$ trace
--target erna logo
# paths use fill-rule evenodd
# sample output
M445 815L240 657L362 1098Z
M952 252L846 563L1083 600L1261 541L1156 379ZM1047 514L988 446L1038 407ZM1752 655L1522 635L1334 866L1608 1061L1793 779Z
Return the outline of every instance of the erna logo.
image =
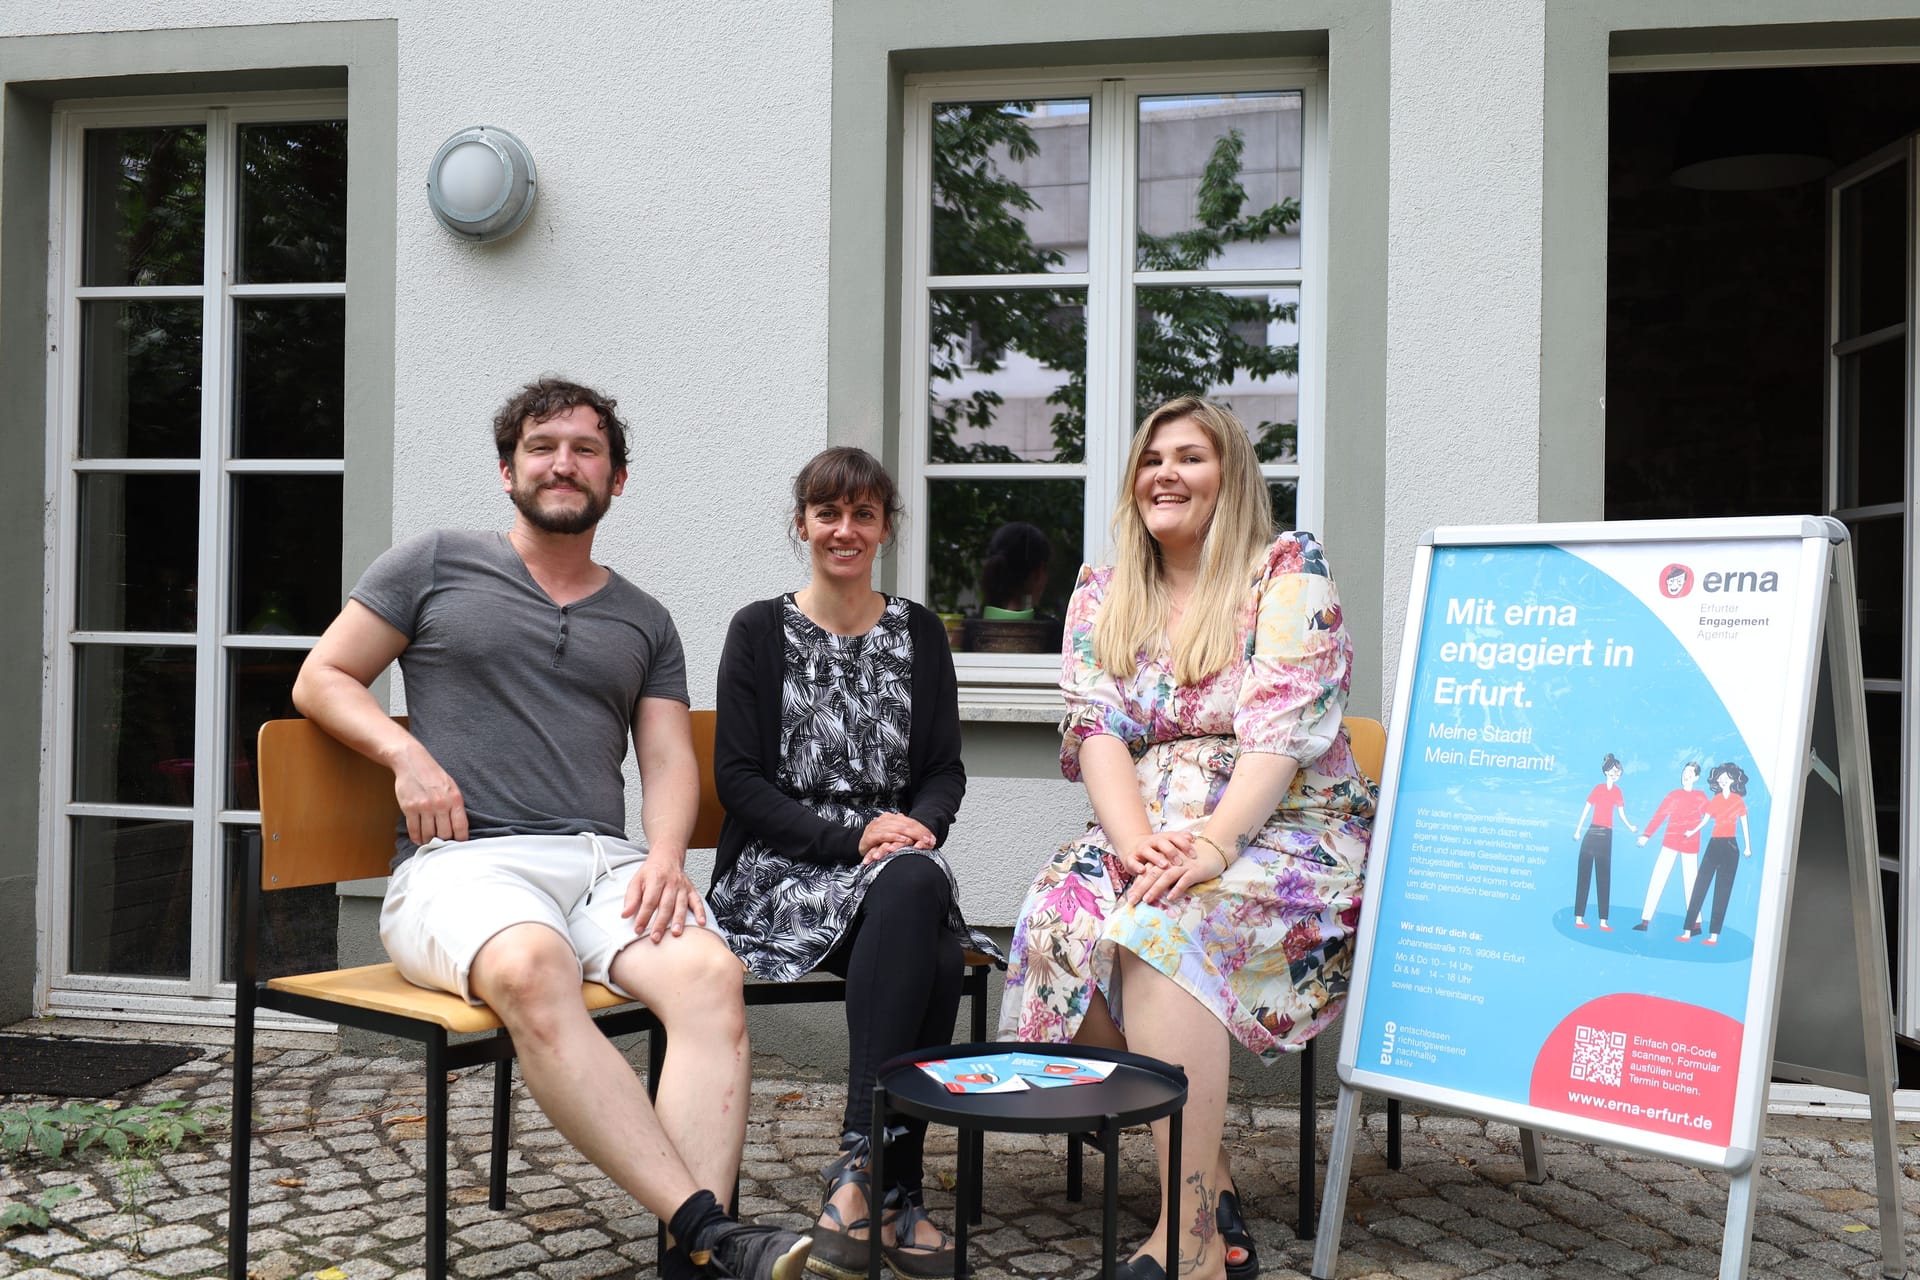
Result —
M1732 570L1713 570L1700 575L1698 582L1700 590L1707 594L1769 593L1778 591L1778 574L1774 571ZM1661 595L1670 599L1686 597L1695 587L1695 573L1688 565L1673 563L1660 570L1659 587Z
M1379 1061L1381 1065L1391 1065L1397 1027L1397 1022L1389 1020L1383 1026L1384 1035L1381 1047Z

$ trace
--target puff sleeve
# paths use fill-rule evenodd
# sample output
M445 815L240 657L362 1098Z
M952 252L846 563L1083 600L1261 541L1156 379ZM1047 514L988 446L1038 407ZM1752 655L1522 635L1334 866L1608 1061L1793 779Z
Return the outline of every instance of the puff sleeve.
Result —
M1094 660L1092 634L1112 576L1112 568L1082 565L1068 607L1064 632L1060 685L1066 706L1062 722L1061 772L1070 781L1081 781L1080 748L1086 738L1099 735L1117 736L1132 748L1146 737L1146 727L1134 715L1118 682Z
M1241 751L1282 754L1304 764L1317 759L1338 738L1350 678L1351 644L1343 623L1338 593L1320 547L1309 533L1283 534L1272 547L1258 585L1256 612L1250 635L1246 670L1234 717L1234 730Z

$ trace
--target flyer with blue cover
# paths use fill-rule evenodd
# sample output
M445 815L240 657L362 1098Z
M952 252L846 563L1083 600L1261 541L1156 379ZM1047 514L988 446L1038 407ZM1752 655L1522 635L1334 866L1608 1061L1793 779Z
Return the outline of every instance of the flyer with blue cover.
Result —
M1384 862L1370 863L1371 930L1354 1065L1360 1071L1713 1146L1728 1146L1759 950L1765 954L1762 901L1780 870L1768 864L1778 791L1792 785L1789 707L1815 590L1797 538L1680 542L1434 547L1404 721Z
M1099 1082L1111 1073L1115 1063L1056 1055L1003 1053L976 1057L922 1061L916 1065L952 1093L982 1093L1015 1092L1033 1088L1052 1088Z

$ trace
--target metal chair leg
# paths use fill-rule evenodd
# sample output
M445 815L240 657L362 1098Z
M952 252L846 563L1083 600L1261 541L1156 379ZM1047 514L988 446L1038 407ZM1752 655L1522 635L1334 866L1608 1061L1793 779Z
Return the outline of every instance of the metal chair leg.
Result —
M424 1166L426 1202L424 1266L427 1280L446 1280L448 1229L448 1180L449 1140L448 1095L445 1060L446 1045L445 1032L436 1030L436 1034L426 1043L426 1122Z
M505 1210L507 1167L510 1144L510 1120L512 1065L510 1057L496 1061L493 1088L492 1145L489 1178L489 1205L496 1212ZM503 1029L496 1034L504 1038L507 1034Z

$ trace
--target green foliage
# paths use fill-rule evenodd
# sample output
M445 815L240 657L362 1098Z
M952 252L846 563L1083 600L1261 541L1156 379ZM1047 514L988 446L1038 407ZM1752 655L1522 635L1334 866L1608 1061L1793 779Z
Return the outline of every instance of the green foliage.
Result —
M30 1200L9 1203L0 1209L0 1230L23 1228L38 1231L46 1231L51 1225L50 1210L58 1205L81 1195L83 1191L79 1185L63 1184L45 1190Z
M930 300L928 458L935 463L1019 462L1014 451L981 438L994 423L1004 399L991 389L956 396L947 390L968 368L996 373L1014 351L1059 375L1050 394L1052 461L1079 462L1086 458L1086 299L1079 289L933 290ZM998 156L1019 163L1039 154L1027 117L1031 102L952 104L937 109L933 123L931 269L935 275L997 276L1051 271L1062 263L1061 254L1035 246L1021 216L1039 207L1030 193L995 167ZM1236 295L1200 286L1142 288L1137 295L1134 419L1174 396L1203 393L1244 373L1259 378L1298 372L1298 347L1266 343L1270 325L1297 320L1297 302L1270 299L1266 290ZM971 482L930 513L929 569L934 607L951 612L974 586L971 575L988 537L1007 520L1024 519L1041 526L1056 546L1077 546L1082 495L1072 481ZM1257 242L1295 230L1301 217L1298 200L1288 199L1251 212L1241 176L1245 139L1237 128L1215 140L1199 183L1196 226L1167 236L1140 235L1136 263L1142 270L1185 271L1209 268L1231 244ZM1248 422L1262 461L1292 458L1298 441L1295 422Z
M58 1160L70 1150L76 1157L98 1144L117 1157L131 1152L154 1153L175 1151L190 1138L206 1137L207 1125L225 1115L225 1108L207 1105L196 1106L184 1100L169 1100L156 1103L122 1106L97 1102L72 1102L61 1106L37 1105L20 1110L0 1110L0 1156Z

